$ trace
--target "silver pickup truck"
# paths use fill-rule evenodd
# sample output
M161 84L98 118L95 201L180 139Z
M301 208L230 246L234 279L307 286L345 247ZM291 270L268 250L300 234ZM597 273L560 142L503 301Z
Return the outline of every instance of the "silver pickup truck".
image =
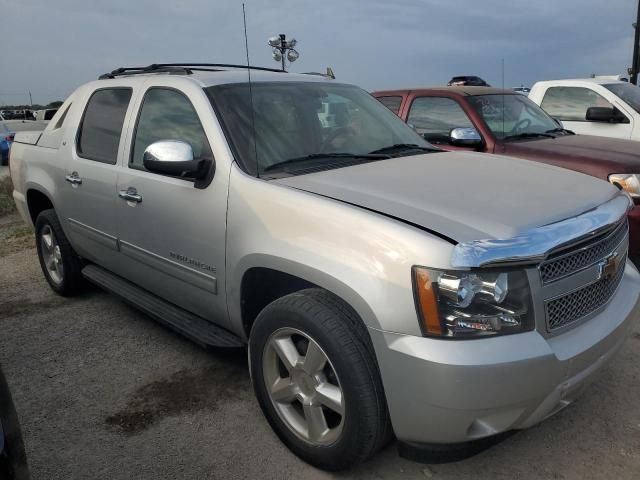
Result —
M638 313L640 274L627 259L629 196L602 180L547 165L485 154L437 151L363 89L318 76L219 66L156 65L142 69L119 69L79 88L68 98L42 134L17 134L10 158L15 201L23 217L35 226L37 250L45 277L53 290L66 297L79 293L86 279L112 292L153 317L202 344L215 347L249 347L249 369L258 402L275 432L292 451L311 464L330 470L347 468L377 452L395 433L402 451L462 443L533 425L569 405L624 342Z

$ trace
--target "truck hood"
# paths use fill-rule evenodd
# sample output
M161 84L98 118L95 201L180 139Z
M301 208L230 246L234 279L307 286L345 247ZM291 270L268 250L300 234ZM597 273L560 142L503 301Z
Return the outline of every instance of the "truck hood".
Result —
M570 135L566 136L560 136L554 139L536 139L524 141L501 143L504 149L502 153L523 158L542 161L574 170L579 171L605 179L612 173L640 173L640 144L635 141L587 135Z
M507 239L531 228L548 224L580 214L606 202L619 192L615 187L596 178L547 165L508 157L468 152L443 152L397 158L274 180L280 184L331 198L368 209L412 223L458 242L494 238Z

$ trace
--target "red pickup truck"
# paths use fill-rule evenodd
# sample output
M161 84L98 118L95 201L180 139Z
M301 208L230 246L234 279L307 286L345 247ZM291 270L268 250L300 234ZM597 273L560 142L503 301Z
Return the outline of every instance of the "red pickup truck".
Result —
M445 150L456 150L465 149L504 155L552 164L607 180L628 192L636 205L629 213L630 237L630 254L635 260L640 260L640 143L634 141L575 134L563 128L562 123L552 118L537 105L521 94L513 91L486 87L456 86L405 90L376 91L372 94L431 143Z

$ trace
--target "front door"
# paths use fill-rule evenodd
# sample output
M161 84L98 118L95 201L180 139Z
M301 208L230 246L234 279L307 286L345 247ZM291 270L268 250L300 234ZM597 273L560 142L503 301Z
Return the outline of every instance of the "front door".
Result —
M116 185L119 166L117 166L123 128L133 89L126 87L100 89L93 92L82 115L77 134L69 129L68 138L64 139L62 149L66 150L65 181L61 183L57 210L66 233L76 251L82 256L112 271L118 256L117 233L117 196Z
M477 147L458 147L450 144L450 131L455 128L476 128L471 120L458 102L452 98L428 96L422 96L412 99L407 117L407 123L413 126L415 130L429 142L443 149L450 150L477 150Z
M195 108L186 95L172 88L152 87L145 92L130 143L129 158L118 177L118 192L123 195L118 201L118 232L121 257L118 273L142 287L166 300L202 317L221 323L227 318L224 299L225 237L227 198L227 183L223 175L215 176L211 184L203 189L195 188L193 179L172 177L147 171L143 165L143 155L146 148L155 142L163 140L181 140L191 145L195 157L212 156L210 145Z
M562 121L564 128L571 130L578 134L600 136L625 139L630 139L633 131L633 123L631 118L623 112L623 107L612 103L602 95L590 88L557 86L548 88L545 93L540 106L551 116ZM585 118L589 107L597 107L616 108L620 113L622 121L613 123L590 121Z

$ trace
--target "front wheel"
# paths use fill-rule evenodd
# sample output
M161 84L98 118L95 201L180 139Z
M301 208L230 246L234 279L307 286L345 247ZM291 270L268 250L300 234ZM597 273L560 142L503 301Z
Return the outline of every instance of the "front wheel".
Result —
M278 436L294 453L312 465L328 470L342 470L363 461L384 445L389 436L389 425L385 399L374 354L364 325L351 309L339 299L320 289L310 289L285 296L271 303L260 313L251 331L249 357L253 386L263 413Z

